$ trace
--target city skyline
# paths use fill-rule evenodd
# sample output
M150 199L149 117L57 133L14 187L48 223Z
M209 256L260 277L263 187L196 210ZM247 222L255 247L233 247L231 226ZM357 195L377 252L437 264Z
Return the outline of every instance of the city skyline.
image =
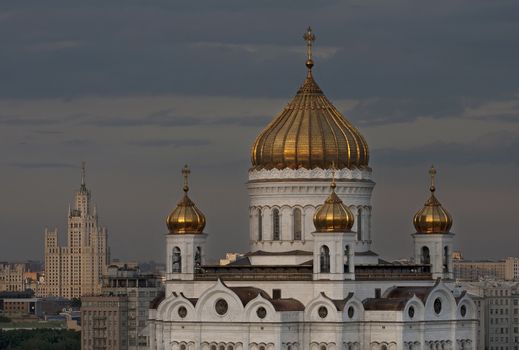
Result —
M203 10L193 5L128 5L120 17L116 6L106 5L103 15L92 4L80 9L59 1L49 4L1 5L0 25L8 54L0 60L0 71L6 78L0 89L0 150L4 189L0 202L2 237L5 243L0 246L2 260L43 259L43 230L57 226L64 240L67 208L80 184L80 162L87 161L87 183L107 229L113 258L164 261L163 240L167 231L165 219L182 196L181 167L187 162L191 168L190 195L206 216L210 252L245 251L249 237L246 183L250 148L256 135L282 110L304 78L304 46L296 39L309 23L317 33L314 74L319 85L346 117L365 135L370 148L376 186L373 198L373 230L376 241L374 249L391 258L408 257L411 245L412 217L428 197L428 169L432 163L437 167L437 197L454 218L455 246L468 258L500 258L515 254L515 199L519 194L515 180L519 174L519 108L517 22L512 15L519 5L507 1L498 6L483 1L416 5L402 0L392 7L379 2L341 4L332 2L318 8L309 3L298 5L246 5L230 2L221 7L206 3ZM298 12L299 18L286 21L286 13ZM30 30L18 33L17 28L28 23ZM94 29L88 25L91 20L100 21ZM228 230L229 217L235 226Z

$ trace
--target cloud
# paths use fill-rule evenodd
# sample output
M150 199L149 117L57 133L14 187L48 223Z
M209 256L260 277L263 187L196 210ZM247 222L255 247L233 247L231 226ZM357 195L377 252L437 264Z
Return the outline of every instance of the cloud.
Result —
M151 139L149 140L136 140L128 142L128 144L136 146L145 147L155 148L164 147L198 147L205 146L211 144L210 140L200 139Z
M77 48L83 46L83 44L81 41L67 40L62 40L56 41L37 43L32 45L27 46L26 49L29 52L35 53L40 52L58 51L60 50Z
M9 164L10 166L23 169L44 169L49 168L47 169L58 168L77 168L77 165L69 164L71 163L51 162L14 162Z
M385 164L396 166L406 166L420 164L442 163L459 165L480 164L506 164L519 165L519 133L504 131L486 134L468 143L450 142L436 142L425 145L407 149L396 149L390 148L380 149L376 149L371 152L374 163Z
M32 126L43 125L56 124L60 122L60 121L53 118L41 117L36 118L31 117L11 116L0 116L0 125L13 126L23 126L34 125Z
M284 45L262 44L238 44L222 42L196 42L189 45L190 48L199 49L222 50L231 52L242 52L251 55L256 60L272 60L284 56L289 55L295 58L298 57L305 57L306 53L306 47L303 45ZM341 49L340 47L326 46L319 46L319 49L315 51L313 55L315 59L327 60L336 55Z
M231 125L245 127L256 127L266 125L272 118L272 116L231 116L227 117L199 116L183 116L175 115L172 109L166 109L150 113L143 117L117 117L113 116L89 118L81 122L81 124L99 127L137 127L148 126L171 127L183 127L207 125L207 126L226 125Z
M462 103L459 99L450 97L442 98L416 98L408 97L406 98L371 98L359 100L347 114L361 126L373 126L394 123L408 122L422 117L441 118L461 115L465 111Z

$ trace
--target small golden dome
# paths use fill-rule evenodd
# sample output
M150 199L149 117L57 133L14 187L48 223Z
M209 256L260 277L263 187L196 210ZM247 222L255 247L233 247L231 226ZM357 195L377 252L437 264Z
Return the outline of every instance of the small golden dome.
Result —
M188 178L190 171L186 164L182 170L184 178L184 188L183 186L184 195L177 205L177 206L167 218L166 221L170 234L202 234L206 223L206 220L204 215L196 206L188 196L187 194L189 190L188 183Z
M331 186L332 191L320 209L315 212L313 220L317 232L350 232L354 223L354 217L351 211L344 204L335 192L336 185L334 180Z
M425 203L424 207L417 212L414 216L413 221L417 233L431 234L442 233L447 233L449 232L453 222L451 215L444 209L434 194L435 190L434 179L436 172L435 168L432 166L429 172L431 179L431 184L430 188L431 196Z
M301 168L311 169L315 168L330 169L333 162L338 168L361 168L368 167L369 155L367 142L357 129L338 111L326 97L315 81L312 74L313 61L311 49L315 36L309 27L303 38L307 41L308 55L306 62L307 69L307 77L294 98L276 118L262 131L253 144L251 151L251 161L254 169L290 168L294 169Z

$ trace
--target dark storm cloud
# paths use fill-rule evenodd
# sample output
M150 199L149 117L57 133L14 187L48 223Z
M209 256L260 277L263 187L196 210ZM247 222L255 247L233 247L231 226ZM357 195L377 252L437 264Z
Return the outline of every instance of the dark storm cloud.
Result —
M61 122L53 118L37 118L17 116L0 116L0 125L11 126L35 126L55 124Z
M223 117L218 117L204 116L206 117L180 116L174 115L173 111L169 109L151 113L147 116L135 118L111 116L109 117L99 117L89 118L81 122L81 124L99 127L138 127L145 126L168 127L183 127L207 125L207 126L228 125L247 127L255 127L267 124L272 118L271 116Z
M446 117L461 116L465 109L464 103L461 98L448 97L442 98L377 98L362 100L353 108L348 113L348 117L357 124L361 126L371 126L412 121L420 117L444 118Z
M372 150L373 162L377 164L389 164L395 166L401 165L406 166L418 164L424 164L439 163L461 165L484 164L494 164L504 165L508 164L519 165L519 134L505 131L486 134L470 143L444 142L436 142L420 146L410 149L393 149L389 148Z
M128 144L136 146L145 147L153 147L151 148L160 147L197 147L209 145L211 143L209 140L201 139L152 139L148 140L136 140L128 142Z
M64 134L64 132L59 130L35 130L33 131L35 134L48 135L59 135Z
M170 189L182 190L181 168L186 162L193 167L193 198L207 216L211 259L229 250L246 251L248 242L248 204L246 186L250 146L258 132L296 91L306 75L303 31L310 23L316 32L314 76L325 93L367 137L372 148L374 177L378 184L374 197L373 227L383 255L408 256L402 245L409 240L384 232L400 232L410 220L393 198L410 196L409 188L423 179L423 164L444 163L463 180L457 182L449 174L452 198L461 198L464 204L456 209L466 216L456 223L471 224L472 255L479 252L501 257L505 252L481 239L489 236L513 249L514 205L517 197L519 88L519 1L462 0L426 2L410 0L282 1L203 0L199 1L110 1L30 0L0 2L0 152L3 187L0 198L1 232L15 232L19 238L0 246L0 255L7 259L34 258L42 255L42 226L65 224L64 208L79 180L78 163L84 159L88 164L88 183L102 208L102 224L108 225L113 255L125 259L163 259L163 215L175 204ZM465 202L464 186L472 181L476 190L485 189L495 211L484 214L486 229L479 223L476 201ZM499 181L489 182L489 174L499 174ZM40 243L27 246L36 237Z
M0 36L4 53L0 59L0 73L4 82L0 87L0 96L56 96L184 93L208 95L287 96L304 77L302 31L310 22L317 32L315 74L325 91L335 98L422 98L417 102L408 102L418 114L431 114L436 109L456 109L453 99L464 96L494 96L518 91L519 70L514 68L519 60L519 22L512 14L519 12L519 3L515 1L490 2L481 0L466 0L454 2L417 3L412 1L324 2L300 2L291 5L272 2L245 5L234 1L204 1L188 6L179 3L155 2L144 5L134 2L90 2L80 6L64 1L11 3L3 5ZM427 97L445 98L446 106L426 103ZM288 20L285 11L298 13ZM396 111L388 110L387 115L394 116Z
M10 165L10 166L23 169L32 169L61 168L77 168L77 165L72 164L68 163L54 162L16 162L8 164Z

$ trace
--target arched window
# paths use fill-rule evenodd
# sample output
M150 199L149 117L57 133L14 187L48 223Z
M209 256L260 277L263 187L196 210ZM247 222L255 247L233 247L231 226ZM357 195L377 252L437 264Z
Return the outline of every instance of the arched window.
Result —
M211 345L211 350L217 350L217 346L215 345Z
M300 209L299 208L295 208L293 212L293 239L296 240L301 240L302 234L302 213Z
M187 345L183 344L180 346L180 350L186 350L186 346Z
M429 248L425 246L423 246L421 250L421 263L424 264L430 264L430 255Z
M349 245L346 245L344 251L345 262L346 262L348 266L347 267L347 272L351 272L350 259L349 261L350 247Z
M174 247L172 253L172 272L175 273L180 273L181 271L181 252L180 248L176 247Z
M329 249L326 245L322 245L320 249L320 272L323 273L329 273L330 271L330 254Z
M320 350L326 350L326 346L325 345L321 345L320 348Z
M196 249L194 259L194 268L195 272L201 271L200 270L202 263L202 251L200 246L197 246Z
M444 248L443 265L443 271L445 272L449 272L448 263L449 257L449 253L448 246L445 246Z
M258 209L257 214L257 220L258 230L257 228L258 234L258 241L260 241L263 239L262 234L263 229L262 224L262 213L261 209Z
M360 208L358 209L357 220L357 240L361 241L362 239L362 209Z
M273 217L273 240L279 240L280 238L280 216L279 211L278 209L274 209L272 213Z
M381 350L387 350L388 349L387 345L382 345L381 348Z

